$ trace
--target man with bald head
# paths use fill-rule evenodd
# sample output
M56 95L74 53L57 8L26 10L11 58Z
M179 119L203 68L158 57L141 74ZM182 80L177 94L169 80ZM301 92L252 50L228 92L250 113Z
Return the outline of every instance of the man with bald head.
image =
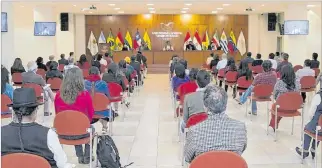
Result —
M38 84L38 85L42 86L42 87L44 91L44 100L45 98L44 107L44 114L45 116L49 116L50 115L49 108L49 99L54 100L54 95L50 87L48 86L46 86L46 82L45 81L42 77L41 75L36 74L37 69L37 65L36 62L32 61L29 61L27 65L27 72L22 73L22 80L23 84L30 83Z
M208 118L204 121L190 128L190 129L187 135L187 141L185 145L184 151L184 155L185 161L190 163L194 158L201 154L205 153L209 151L229 151L234 152L241 155L246 148L247 144L247 133L245 124L239 121L233 119L229 117L226 113L227 101L228 97L225 90L213 84L209 84L206 88L204 92L203 99L204 105L208 114Z

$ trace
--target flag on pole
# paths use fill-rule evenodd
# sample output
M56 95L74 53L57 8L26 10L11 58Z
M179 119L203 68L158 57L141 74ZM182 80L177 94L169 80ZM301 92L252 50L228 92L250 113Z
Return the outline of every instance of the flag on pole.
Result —
M96 39L92 31L91 32L89 39L87 48L89 49L92 55L94 55L98 53L98 47Z
M123 38L120 31L119 31L116 37L115 42L115 46L119 49L117 50L122 50L124 42Z
M205 34L204 34L202 42L202 46L203 50L208 50L208 47L210 44L209 38L207 30L206 30Z
M186 33L186 35L184 41L184 47L183 45L184 49L185 51L186 49L186 45L188 45L190 41L192 41L189 31Z
M230 36L228 39L228 43L227 48L228 46L228 51L229 53L233 53L237 50L234 44L232 39L231 38Z
M101 31L98 42L99 44L104 43L106 43L106 39L104 34L103 31Z
M220 45L219 36L217 30L217 28L214 35L213 34L212 42L215 44L216 48L217 49Z
M243 34L242 30L241 30L237 43L237 48L242 56L246 53L246 45L245 38Z
M228 44L227 37L224 30L223 30L220 41L220 46L221 46L223 51L227 54L228 52Z
M138 30L137 31L137 32L133 41L133 47L136 51L141 45L142 40Z
M152 49L150 37L149 36L147 30L146 30L144 35L143 38L144 41L147 45L149 50L151 50Z
M196 31L194 35L193 42L194 46L195 44L196 50L201 50L202 49L201 44L202 44L198 31Z
M236 46L237 42L236 44L236 40L233 30L231 30L230 35L230 37L235 46Z
M111 51L112 50L114 50L115 46L115 42L112 32L112 30L110 30L107 40L107 43L109 43Z
M134 48L133 47L132 39L130 34L128 30L125 37L124 44L126 44L129 48L130 49Z

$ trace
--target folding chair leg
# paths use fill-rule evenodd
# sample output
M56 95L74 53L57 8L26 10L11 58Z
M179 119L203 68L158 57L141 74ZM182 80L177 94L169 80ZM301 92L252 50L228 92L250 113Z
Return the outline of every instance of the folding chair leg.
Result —
M277 140L277 118L278 114L277 110L277 106L276 104L275 113L275 123L274 127L275 131L275 143Z
M248 104L246 99L246 119L248 115Z
M266 127L267 134L268 136L269 122L269 102L267 102L267 114L266 112L267 116L267 129Z
M98 168L98 165L99 161L97 156L96 154L95 160L96 158L96 162L95 165L96 163L95 167ZM99 135L96 135L96 150L97 148Z
M304 107L302 108L301 119L301 136L302 150L302 158L301 156L302 160L301 162L303 165L304 158L303 160L304 150ZM293 118L294 120L294 117Z
M109 124L109 135L112 136L113 127L114 117L112 113L112 108L110 108Z
M251 95L250 102L250 109L251 107L250 113L251 111L250 117L251 122L252 121L252 117L253 113L252 105L253 99L252 101L252 97Z
M93 150L93 142L92 144L93 138L93 133L91 128L89 128L90 138L90 163L89 167L92 168L92 164L93 152L92 154Z
M294 133L294 117L292 117L292 130L291 135L295 134Z
M317 151L318 147L318 130L316 130L315 141L315 151ZM318 159L317 161L318 156L318 152L315 152L316 156L315 155L314 162L315 168L317 168L318 164ZM322 152L322 148L321 146L321 150Z

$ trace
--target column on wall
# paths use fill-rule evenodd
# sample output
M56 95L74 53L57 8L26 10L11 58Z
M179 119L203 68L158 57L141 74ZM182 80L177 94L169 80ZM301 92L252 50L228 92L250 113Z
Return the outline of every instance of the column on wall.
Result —
M311 57L307 54L307 36L305 35L285 35L284 38L284 52L288 53L290 57L291 58L289 58L293 65L301 65L305 62L303 61ZM307 20L307 6L303 4L291 4L289 5L288 5L284 13L284 20Z

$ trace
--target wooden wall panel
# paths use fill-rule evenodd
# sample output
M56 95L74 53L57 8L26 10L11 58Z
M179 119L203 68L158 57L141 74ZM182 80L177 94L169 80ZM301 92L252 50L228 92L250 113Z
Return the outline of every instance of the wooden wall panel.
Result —
M97 40L102 29L107 39L107 37L111 29L115 39L115 37L120 30L124 39L127 30L129 30L133 39L133 37L138 29L142 38L146 29L149 34L151 40L152 46L152 51L162 51L165 41L159 38L152 34L153 31L162 31L160 24L163 23L174 22L173 31L182 32L181 36L177 38L173 38L170 40L175 50L179 52L183 50L184 39L186 32L190 32L191 37L193 37L196 30L198 31L201 39L207 29L210 40L217 29L220 38L223 29L228 37L232 29L234 33L237 40L242 29L246 40L246 46L248 43L248 15L199 15L195 14L191 15L166 15L154 14L150 18L146 18L145 15L117 15L113 16L99 15L90 15L86 16L86 45L92 30ZM238 53L235 58L238 60L241 58L240 54Z

